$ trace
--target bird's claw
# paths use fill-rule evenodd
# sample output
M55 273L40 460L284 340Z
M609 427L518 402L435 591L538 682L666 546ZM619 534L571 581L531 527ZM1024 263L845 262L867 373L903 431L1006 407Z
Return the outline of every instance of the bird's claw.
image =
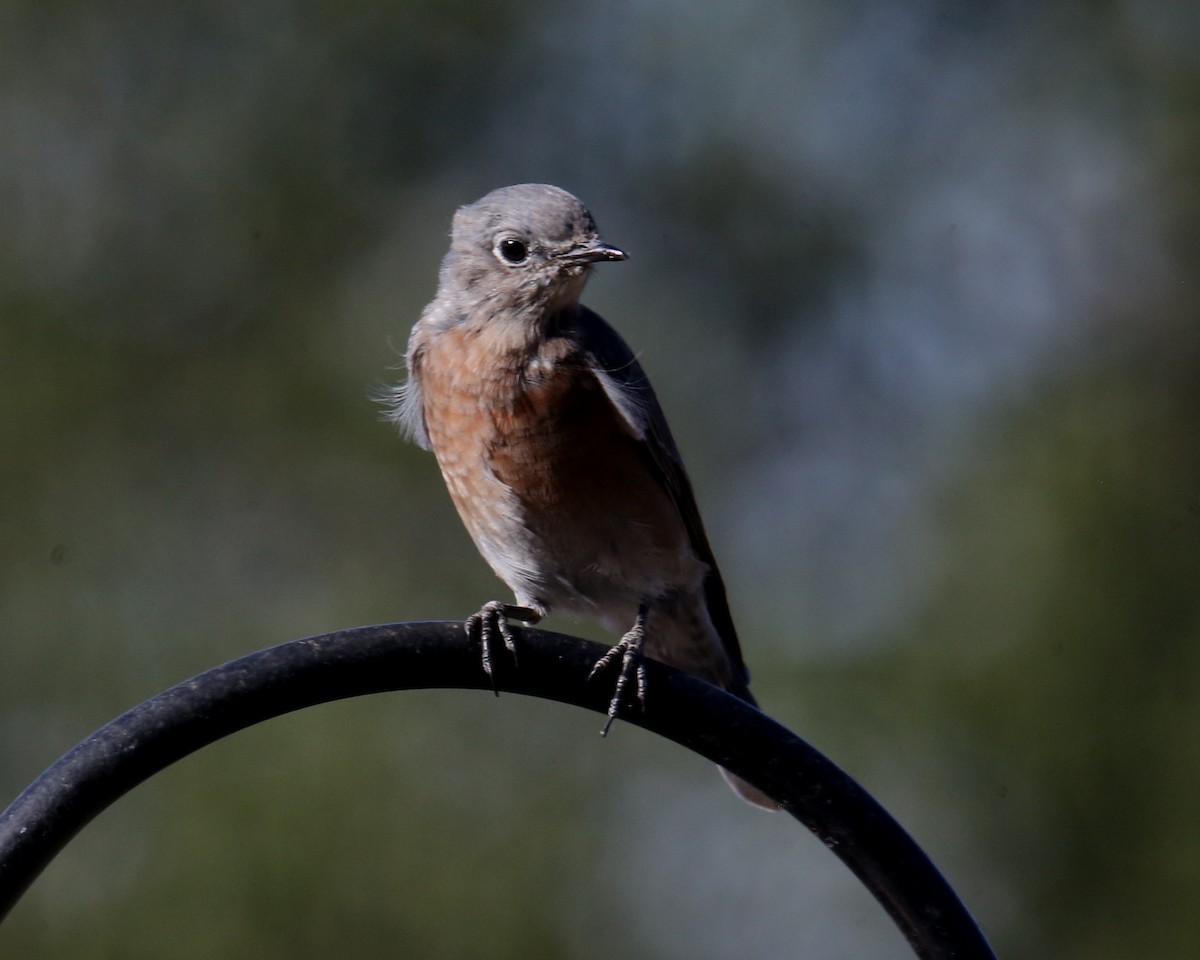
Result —
M528 623L536 623L541 617L534 609L506 604L500 601L489 601L477 612L466 619L464 629L470 641L478 641L481 648L482 666L490 681L494 694L499 695L493 670L492 647L498 634L516 665L517 653L515 640L508 622L510 618Z
M636 677L636 699L641 710L645 705L647 678L643 660L644 626L644 615L640 615L633 628L623 636L620 642L608 650L595 665L589 675L589 681L620 660L620 670L608 708L606 721L600 735L606 736L616 718L630 680Z

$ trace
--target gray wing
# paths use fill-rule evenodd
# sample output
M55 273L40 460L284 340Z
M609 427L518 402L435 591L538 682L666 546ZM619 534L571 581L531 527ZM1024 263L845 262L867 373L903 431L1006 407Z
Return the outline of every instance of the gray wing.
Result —
M422 326L419 321L410 335L406 353L406 381L387 391L380 399L388 409L386 415L397 427L405 438L412 440L424 449L429 450L430 444L424 416L423 397L421 388L420 369L424 351ZM430 311L427 307L422 319Z
M425 450L432 449L425 424L421 387L413 365L410 360L408 376L405 382L395 387L384 398L384 402L389 408L387 416L398 428L404 437L411 440Z
M652 386L632 351L619 334L600 317L581 305L569 323L586 353L589 367L609 399L636 438L640 440L647 462L668 492L680 515L696 554L708 567L704 587L709 616L724 645L736 678L740 679L742 687L730 692L754 702L745 686L749 679L728 605L725 587L705 532L688 475Z

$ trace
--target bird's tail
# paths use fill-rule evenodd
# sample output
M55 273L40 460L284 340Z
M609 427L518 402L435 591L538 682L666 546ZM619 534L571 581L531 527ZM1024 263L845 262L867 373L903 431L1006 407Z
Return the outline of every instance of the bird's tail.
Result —
M776 811L782 808L780 804L756 787L722 767L718 767L720 773L737 795L750 804L769 811ZM757 707L757 703L744 681L739 680L734 682L722 685L727 691L753 706Z
M746 802L765 810L774 811L781 809L780 804L768 796L756 787L722 767L718 767L720 773L733 790Z
M652 615L647 637L649 655L710 682L751 705L757 707L755 699L748 689L748 680L739 658L732 662L729 655L730 645L723 640L711 623L706 607L688 606L687 597L679 597L680 604L674 609L656 610L657 616ZM781 805L760 790L721 767L720 772L735 792L748 803L767 810L779 810ZM705 642L696 642L699 636Z

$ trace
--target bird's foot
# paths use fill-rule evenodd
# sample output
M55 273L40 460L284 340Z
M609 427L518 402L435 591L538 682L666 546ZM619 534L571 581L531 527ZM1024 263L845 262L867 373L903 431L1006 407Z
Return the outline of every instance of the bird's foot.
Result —
M620 660L620 669L607 713L607 718L600 736L606 736L616 717L631 679L636 679L636 698L640 707L644 709L646 689L646 672L643 660L643 650L645 635L646 607L642 606L639 610L634 626L622 638L620 642L608 650L594 666L589 676L589 681Z
M508 604L498 601L488 601L479 611L467 618L463 627L470 641L478 641L481 647L483 669L491 681L493 692L499 696L493 671L492 648L497 636L503 640L503 644L512 656L515 665L517 658L516 644L508 622L511 619L534 625L541 619L541 613L532 608Z

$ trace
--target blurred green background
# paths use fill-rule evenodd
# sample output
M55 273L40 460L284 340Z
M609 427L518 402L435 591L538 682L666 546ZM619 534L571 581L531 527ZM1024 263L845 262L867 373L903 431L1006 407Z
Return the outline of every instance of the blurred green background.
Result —
M232 0L28 3L0 1L0 795L12 797L66 748L124 709L193 673L262 646L335 628L390 620L460 618L502 592L460 528L430 456L399 440L369 397L392 380L411 324L432 294L453 208L505 183L549 180L580 195L631 262L599 268L585 299L625 333L651 374L693 475L763 706L847 768L909 828L953 882L1004 957L1193 958L1200 935L1200 5L1157 0L1062 4L757 0L740 4ZM623 724L601 743L597 717L550 703L444 690L373 698L281 718L206 750L153 779L96 821L56 860L0 931L0 956L16 958L601 957L903 957L904 941L848 872L793 821L742 806L705 762Z

